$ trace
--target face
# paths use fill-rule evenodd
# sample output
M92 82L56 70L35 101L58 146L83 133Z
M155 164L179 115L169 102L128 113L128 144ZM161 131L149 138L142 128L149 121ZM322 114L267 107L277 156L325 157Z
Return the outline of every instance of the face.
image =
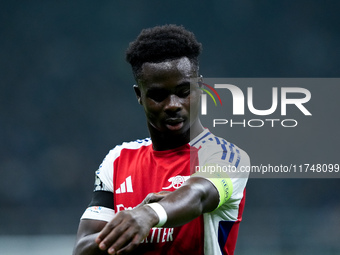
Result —
M179 59L157 63L143 63L141 75L138 81L138 85L135 89L139 103L144 107L150 131L161 132L159 133L172 135L188 133L190 129L198 119L198 112L199 100L201 92L190 82L192 78L197 77L197 72L194 65L190 62L188 58L184 57ZM190 106L194 108L190 113Z

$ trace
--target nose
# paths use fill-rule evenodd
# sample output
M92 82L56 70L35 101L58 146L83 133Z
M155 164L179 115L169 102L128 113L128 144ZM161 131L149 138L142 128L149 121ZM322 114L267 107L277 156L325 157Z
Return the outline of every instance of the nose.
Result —
M167 113L171 113L172 112L174 113L180 111L182 108L181 100L178 96L174 95L171 95L169 96L164 109Z

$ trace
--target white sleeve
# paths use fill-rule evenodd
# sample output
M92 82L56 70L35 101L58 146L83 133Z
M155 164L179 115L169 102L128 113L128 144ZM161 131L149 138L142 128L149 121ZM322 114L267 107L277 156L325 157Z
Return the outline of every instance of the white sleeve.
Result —
M98 206L91 206L86 209L81 218L82 219L86 219L99 220L108 222L112 220L114 218L115 214L114 210L109 208Z
M99 197L103 198L104 197L107 201L111 195L108 195L108 192L112 194L112 200L113 202L113 166L115 158L117 157L115 152L115 148L110 151L104 159L99 168L95 173L95 177L94 190L93 198L95 197L98 199ZM108 222L112 220L115 214L115 210L104 206L107 203L96 203L92 206L93 199L90 205L85 211L81 217L81 219L87 219L100 220Z
M100 190L113 192L113 174L114 170L113 167L114 161L117 156L116 154L117 154L115 149L112 149L107 155L104 159L99 168L95 173L95 187L94 191Z
M227 178L231 180L232 186L232 191L231 195L226 204L229 208L238 208L239 203L243 196L243 192L245 188L249 176L249 172L242 172L241 170L250 165L250 159L247 153L233 144L232 147L227 147L230 149L227 153L222 150L220 146L216 146L213 142L211 142L212 146L207 146L202 148L199 152L199 166L196 170L195 176L200 176L205 178L211 181L215 186L214 181L215 178ZM217 186L217 190L219 190Z

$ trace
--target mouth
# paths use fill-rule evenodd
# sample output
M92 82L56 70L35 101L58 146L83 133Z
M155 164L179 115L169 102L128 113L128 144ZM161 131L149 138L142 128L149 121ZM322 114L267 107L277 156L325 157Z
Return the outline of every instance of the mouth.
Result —
M166 118L165 124L168 129L172 131L176 131L181 129L183 127L184 123L184 119L180 118L168 118L167 120Z

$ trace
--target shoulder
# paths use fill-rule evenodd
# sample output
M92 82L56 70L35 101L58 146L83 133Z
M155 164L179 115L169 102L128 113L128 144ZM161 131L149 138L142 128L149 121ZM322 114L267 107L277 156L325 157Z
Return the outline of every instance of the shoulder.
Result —
M195 138L192 142L192 146L198 149L198 153L200 164L206 164L210 161L219 161L220 163L224 162L233 165L237 167L241 164L246 165L250 164L250 159L247 153L242 149L233 143L228 141L224 138L215 135L208 130L205 130L199 137Z
M119 157L122 151L122 150L126 149L135 150L139 149L144 146L148 146L152 144L151 140L150 138L147 138L143 139L139 139L134 141L126 142L123 143L114 147L115 148L111 149L104 159L102 163L99 168L99 170L108 162L112 162L117 158Z
M111 191L113 190L113 186L112 182L114 173L114 162L119 158L121 154L124 149L131 150L137 150L143 147L144 146L148 146L152 144L151 139L149 138L144 138L146 139L141 139L129 142L125 142L120 145L115 146L113 149L111 149L104 159L95 173L96 177L96 183L102 187L104 183L104 185L108 188L105 190Z

